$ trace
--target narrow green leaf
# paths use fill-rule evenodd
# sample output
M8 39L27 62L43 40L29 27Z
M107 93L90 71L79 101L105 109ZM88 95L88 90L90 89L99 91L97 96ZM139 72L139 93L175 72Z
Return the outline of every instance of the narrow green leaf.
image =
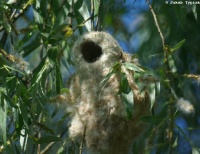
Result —
M49 68L49 62L46 61L46 58L48 57L44 57L40 63L33 72L33 77L31 82L31 86L30 89L29 89L32 94L33 98L35 96L38 90L40 83L44 78L42 78L44 74Z
M153 107L155 102L155 97L156 97L155 93L156 95L155 91L156 93L155 83L149 83L150 85L149 84L149 89L150 103L151 104L150 111Z
M17 134L20 134L22 129L24 126L24 120L21 113L20 112L22 111L18 110L17 109L15 116L16 117L15 120L15 127Z
M0 102L1 100L0 105L0 123L1 121L0 128L0 140L2 137L3 141L5 147L6 145L7 136L6 129L6 123L7 113L7 109L6 102L3 95L0 94Z
M83 4L83 0L79 0L75 2L77 3L74 4L75 9L79 10L82 6Z
M47 53L48 58L54 62L56 62L57 59L58 49L57 47L53 47L49 48L49 49Z
M61 90L61 89L63 86L62 77L59 64L58 63L57 61L56 63L56 92L59 94Z
M65 149L62 145L58 150L56 154L65 154L66 152L66 147Z
M25 129L29 129L28 125L28 121L30 117L30 112L28 108L28 104L24 103L26 102L20 101L19 100L19 105L20 103L19 107L23 121L24 122L19 124L23 124L23 125L19 126L22 130L24 124L25 127L27 128Z
M19 97L23 99L23 101L26 101L24 102L28 101L27 102L30 101L31 97L32 99L32 95L31 94L22 82L23 81L19 81L18 79L17 86L16 97Z
M18 108L18 107L14 101L4 93L2 91L2 94L4 97L8 102L10 106L14 108Z
M109 80L112 75L116 73L112 70L112 71L107 74L102 80L100 83L100 84L104 83Z
M9 22L6 15L4 13L3 16L3 23L2 21L3 26L6 30L9 34L10 33L12 29L10 24L9 23ZM1 18L1 20L2 20L2 19Z
M78 25L83 24L81 23L85 20L84 19L79 11L75 9L74 11L76 18L76 22L77 20ZM81 35L82 33L83 35L83 27L78 27L78 29Z
M89 11L88 6L84 0L82 3L82 7L81 5L80 9L78 9L78 10L80 14L78 15L81 15L85 21L86 20L89 18L90 18L90 14ZM87 21L85 24L86 27L88 31L89 31L93 30L91 28L91 22Z
M18 51L19 52L20 52L24 50L26 53L26 49L22 49L25 48L27 48L25 47L31 44L32 45L39 43L40 45L40 43L37 39L39 33L38 32L37 26L34 27L34 25L30 25L30 27L26 30L26 34L19 42L16 47L16 48ZM32 41L33 40L35 41Z
M122 63L123 66L127 69L141 73L145 71L144 70L138 66L132 63L127 63L129 62L125 63Z
M40 63L35 69L33 72L33 74L32 85L36 83L41 79L42 75L42 74L46 69L47 65L46 67L47 63L46 65L46 57L44 57Z
M134 100L133 92L131 90L128 94L122 93L121 94L122 100L124 105L126 109L128 119L131 119L133 115Z
M160 94L160 82L156 82L155 85L156 83L156 94Z
M24 73L20 71L19 70L6 65L4 65L3 68L7 69L5 70L9 69L16 72L21 74L24 75ZM1 69L1 68L0 67L0 69Z
M34 125L35 125L40 128L40 129L46 131L44 132L48 132L52 134L55 134L53 130L49 128L45 125L41 123L35 122L34 121Z
M97 15L98 15L99 11L98 13L99 9L99 0L94 0L94 16Z
M105 19L104 20L105 16L105 12L104 9L105 11L104 6L104 2L105 1L101 0L99 2L98 12L99 10L98 15L98 24L96 28L99 30L103 29L102 28L103 22ZM112 19L112 17L110 16L111 21Z
M17 81L17 80L15 76L11 76L13 77L7 77L6 80L6 85L7 93L9 94L13 93L13 90L14 92L16 87Z
M66 0L65 5L61 6L63 7L58 10L59 11L56 18L55 22L54 27L55 28L59 26L64 23L65 23L65 21L68 15L70 8L70 6L68 2Z
M195 4L193 5L192 6L192 11L194 15L196 21L198 21L198 19L197 8Z
M170 51L173 52L179 48L184 44L186 40L184 39L181 41L172 48L170 48Z
M48 38L49 37L49 33L40 32L40 35L44 37L44 38Z
M68 116L69 118L70 112L66 113L59 121L58 126L60 126L67 118Z
M41 25L43 24L43 17L38 13L40 12L38 12L34 9L33 8L33 13L36 24L37 23Z
M56 17L57 15L58 17L58 14L61 10L62 8L60 6L60 2L62 1L51 1L51 3L52 7L53 5L52 10Z
M43 137L37 140L36 143L39 144L50 143L51 142L62 141L62 139L58 137L54 136L45 136L47 137Z
M114 64L107 75L106 75L100 83L101 84L102 84L108 81L112 75L119 72L119 70L120 64L118 62Z
M120 83L120 87L119 92L121 92L127 94L131 91L129 90L131 90L127 79L125 73L123 73L121 74Z
M168 57L168 61L171 72L176 73L177 71L176 65L174 57L170 54L169 53L167 59Z
M50 86L47 86L47 82L49 74L49 72L50 72L48 68L42 73L42 74L40 82L40 85L38 89L38 92L40 96L41 98L42 96L41 100L43 98L44 100L46 96L46 92L50 89L48 87ZM50 80L49 82L51 82Z
M157 80L161 80L161 76L159 72L160 71L154 70L152 69L147 67L141 66L142 69L145 70L144 76L151 76Z
M33 42L30 44L22 48L23 52L24 50L23 57L29 56L28 55L41 45L41 44L38 40L34 42Z
M50 4L48 4L48 0L42 0L40 3L40 9L42 17L47 18L49 14L49 9L48 8Z
M179 137L178 135L174 141L173 145L171 146L174 148L178 146L178 143Z

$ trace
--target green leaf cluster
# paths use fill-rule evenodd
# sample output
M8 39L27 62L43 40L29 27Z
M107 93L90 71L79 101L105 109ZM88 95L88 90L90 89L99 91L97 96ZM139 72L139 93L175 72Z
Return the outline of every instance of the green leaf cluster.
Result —
M0 92L0 153L27 153L30 149L34 152L38 151L42 152L49 147L52 142L58 143L57 149L55 148L54 152L62 153L65 148L63 148L67 143L63 140L67 132L67 121L69 114L61 110L54 104L50 103L53 98L59 94L68 92L65 83L66 79L72 74L74 70L70 52L76 37L86 31L90 31L99 25L98 17L100 1L94 0L94 9L89 1L80 0L76 1L72 0L68 1L64 0L60 1L48 0L29 0L27 1L21 0L19 1L1 1L0 6ZM60 100L56 100L58 103Z

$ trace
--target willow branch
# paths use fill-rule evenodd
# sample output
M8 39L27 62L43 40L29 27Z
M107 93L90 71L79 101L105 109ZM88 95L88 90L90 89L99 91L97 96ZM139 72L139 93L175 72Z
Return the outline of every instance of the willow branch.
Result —
M159 25L158 22L156 15L149 1L150 0L146 0L146 1L148 4L153 16L155 23L156 26L160 35L162 42L163 49L165 49L165 40Z
M162 42L163 49L164 53L164 58L166 66L167 66L165 71L167 72L170 71L169 63L168 59L168 55L170 51L170 48L169 47L165 45L165 40L162 32L158 23L158 21L155 13L149 1L150 0L146 0L146 1L148 4L154 19L155 23L156 26L160 35ZM172 142L173 135L174 121L174 109L173 111L174 107L174 104L172 99L170 100L168 115L169 113L169 133L168 131L169 145L170 146L169 149L170 149L169 153L172 154L173 143ZM169 82L168 86L170 90L171 94L173 94L173 88L172 90L173 85L172 80L173 82L173 76L167 73L167 79L171 82Z

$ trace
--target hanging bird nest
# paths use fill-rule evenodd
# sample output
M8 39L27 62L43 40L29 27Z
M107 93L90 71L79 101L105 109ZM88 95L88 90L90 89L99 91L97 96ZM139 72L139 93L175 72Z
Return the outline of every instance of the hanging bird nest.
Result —
M147 91L141 93L134 79L134 71L128 70L122 63L127 62L139 68L138 63L133 63L133 60L129 54L123 52L123 51L114 38L107 33L103 32L90 32L78 38L72 50L72 56L76 68L76 72L68 82L68 87L70 92L66 96L66 100L67 110L71 112L71 118L69 130L69 137L75 142L77 142L82 145L80 148L88 154L116 154L129 153L131 149L133 142L138 140L139 137L145 130L146 125L140 121L140 116L147 114L149 114L150 107L149 102L149 96ZM124 94L123 89L120 93L122 78L122 74L127 82L127 86L130 90L126 93L127 100L132 100L133 104L128 107L124 101L122 93ZM129 118L127 118L127 109L129 112Z

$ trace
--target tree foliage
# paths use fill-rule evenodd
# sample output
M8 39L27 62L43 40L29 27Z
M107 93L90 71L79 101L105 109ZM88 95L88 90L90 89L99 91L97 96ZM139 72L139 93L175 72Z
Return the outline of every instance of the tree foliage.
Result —
M200 60L199 51L200 47L199 40L199 17L200 13L199 4L187 5L184 0L180 5L172 4L172 1L153 0L151 4L149 1L119 1L113 0L109 1L97 0L85 1L87 0L73 0L69 1L65 0L58 1L52 0L23 0L11 1L1 0L0 5L0 113L0 153L29 153L31 149L35 153L42 153L49 152L50 148L55 153L73 153L79 145L74 144L67 138L68 118L69 113L59 109L52 102L61 102L66 100L59 94L68 92L65 85L66 80L74 71L73 62L70 56L71 49L76 38L85 32L95 30L107 30L115 35L122 45L138 58L142 66L139 68L130 63L123 64L128 70L136 71L135 78L137 82L141 81L140 74L147 76L146 84L150 93L151 107L153 114L152 116L143 116L141 120L150 124L150 126L142 138L133 147L133 152L136 153L146 152L151 153L191 153L200 150L199 139L195 138L199 132L199 102L200 98L199 94L200 90L199 85ZM125 75L121 82L121 91L127 90L127 81ZM137 12L137 17L133 20L131 16L133 12ZM125 15L131 18L131 24L125 20ZM127 95L125 95L126 102L130 101ZM106 80L113 72L101 80ZM129 114L130 109L127 105L127 113ZM140 85L142 90L146 85ZM147 140L149 144L144 144ZM133 23L137 20L136 24Z

